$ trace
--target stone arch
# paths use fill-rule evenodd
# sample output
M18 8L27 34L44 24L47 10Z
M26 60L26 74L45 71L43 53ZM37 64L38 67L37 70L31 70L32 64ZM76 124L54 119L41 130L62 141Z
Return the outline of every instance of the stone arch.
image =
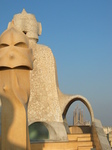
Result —
M88 100L84 97L80 95L74 95L76 96L71 96L69 100L64 109L63 114L64 119L65 118L68 110L71 104L76 101L80 101L87 107L91 117L91 122L94 122L94 115L93 110Z

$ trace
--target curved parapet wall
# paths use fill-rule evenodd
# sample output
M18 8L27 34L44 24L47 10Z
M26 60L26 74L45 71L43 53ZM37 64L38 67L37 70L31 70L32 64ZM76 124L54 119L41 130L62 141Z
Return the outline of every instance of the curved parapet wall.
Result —
M70 96L68 97L68 101L63 109L63 116L66 116L66 114L69 108L72 103L79 100L80 101L85 104L88 109L90 113L92 123L93 121L94 123L94 115L93 110L88 100L84 97L80 95L73 95L75 96Z
M44 129L45 131L45 127L47 129L49 137L47 139L45 138L42 139L41 135L38 140L42 140L47 141L45 140L49 141L47 140L52 141L67 141L66 136L63 132L64 130L65 132L65 129L63 123L59 122L61 123L57 122L49 122L45 121L47 122L34 122L29 125L29 129L32 125L36 124L40 124L40 126L37 126L37 129L35 125L35 128L32 128L32 131L30 133L32 136L34 132L35 133L34 135L35 137L35 134L40 134L40 135L44 133L45 135Z

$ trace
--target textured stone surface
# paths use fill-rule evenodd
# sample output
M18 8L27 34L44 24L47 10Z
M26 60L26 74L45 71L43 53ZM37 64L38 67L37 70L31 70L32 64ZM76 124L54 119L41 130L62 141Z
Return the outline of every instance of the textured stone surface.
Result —
M56 75L55 64L55 60L51 51L47 46L40 45L36 44L34 47L36 47L33 49L34 61L34 68L31 72L31 92L28 110L29 118L29 123L31 123L35 121L51 121L62 122L62 113L60 107L58 93L57 88ZM33 45L31 46L32 48L33 46Z
M54 140L55 137L55 140L67 140L67 136L66 131L63 124L62 113L59 101L58 88L57 78L56 71L56 66L54 57L51 51L47 46L41 45L36 44L35 41L33 41L29 39L30 43L30 47L32 48L34 57L34 62L33 64L34 68L30 73L30 83L31 87L30 92L30 99L28 107L28 120L29 124L33 123L34 122L47 122L47 123L50 127L52 123L52 127L55 133L55 134L54 138L52 135L53 140ZM50 129L52 128L48 128L50 134L53 135ZM59 132L59 129L61 134L57 133Z
M36 21L36 19L34 15L27 13L26 12L24 8L22 12L22 13L14 15L13 19L14 21L15 26L21 31L25 33L26 34L28 38L32 38L33 39L38 40L38 36L41 35L42 30L41 23ZM8 26L9 28L10 26L10 22Z

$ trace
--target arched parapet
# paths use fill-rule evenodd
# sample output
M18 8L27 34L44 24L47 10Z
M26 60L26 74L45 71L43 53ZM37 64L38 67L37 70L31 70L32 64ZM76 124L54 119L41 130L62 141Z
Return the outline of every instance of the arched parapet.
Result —
M89 102L86 98L80 95L72 95L74 96L70 96L67 101L68 101L66 104L64 109L63 110L63 116L65 117L70 106L73 102L78 101L82 101L80 102L84 103L84 106L85 104L88 109L90 113L92 123L93 121L94 123L94 115L93 110L90 103Z

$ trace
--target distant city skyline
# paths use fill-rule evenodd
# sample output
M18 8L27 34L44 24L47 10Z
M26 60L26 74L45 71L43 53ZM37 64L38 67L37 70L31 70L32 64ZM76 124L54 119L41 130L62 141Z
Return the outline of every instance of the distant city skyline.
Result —
M53 53L56 60L59 86L62 92L68 94L79 94L87 98L91 105L93 109L95 118L100 119L104 127L105 126L112 126L112 63L112 0L104 1L106 0L94 0L90 1L88 0L82 1L84 0L76 1L72 0L70 1L66 0L58 1L60 0L54 1L50 0L46 1L42 0L30 1L9 0L11 1L9 2L5 0L1 2L0 9L0 35L7 28L8 24L12 19L14 15L22 12L23 8L29 13L34 14L38 22L41 22L42 26L42 34L39 38L38 44L42 44L46 45L50 47ZM72 116L72 107L70 112Z

